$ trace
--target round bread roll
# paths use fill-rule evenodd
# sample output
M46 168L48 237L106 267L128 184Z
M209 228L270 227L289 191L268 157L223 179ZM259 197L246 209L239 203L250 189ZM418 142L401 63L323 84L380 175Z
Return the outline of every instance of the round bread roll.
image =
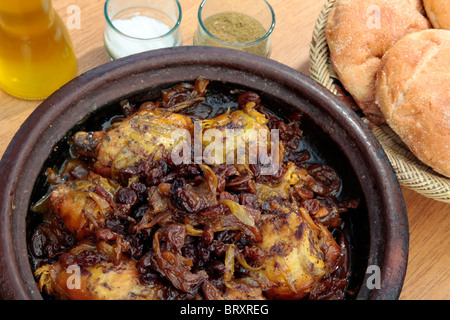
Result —
M395 44L383 57L382 66L377 75L376 90L377 102L386 119L387 123L398 135L416 157L442 175L450 177L450 31L439 29L431 29L407 35Z
M371 122L378 124L386 122L375 101L375 78L380 66L380 61L386 51L401 38L406 34L430 28L431 26L424 14L421 0L337 0L329 15L325 28L325 33L333 66L343 86L352 96L359 107Z
M427 15L430 21L434 28L450 30L450 0L423 0L424 4Z

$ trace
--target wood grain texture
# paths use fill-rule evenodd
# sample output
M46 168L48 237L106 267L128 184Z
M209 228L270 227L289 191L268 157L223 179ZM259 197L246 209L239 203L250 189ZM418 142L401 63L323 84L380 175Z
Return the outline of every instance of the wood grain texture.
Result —
M409 300L450 299L450 274L449 270L450 260L449 250L450 246L450 204L446 204L429 199L402 187L407 208L410 228L410 249L409 260L405 282L400 299ZM314 25L324 2L317 0L269 0L275 12L276 18L276 26L272 36L272 53L271 58L308 75L309 65L309 46ZM69 30L79 64L78 75L111 60L103 47L103 33L105 22L103 15L104 0L59 0L54 2L54 6L64 22L69 20L71 12L67 9L72 5L78 6L80 10L80 29L73 29ZM25 101L14 98L0 91L0 157L4 153L13 136L20 126L42 101ZM180 27L183 35L184 45L192 45L192 39L197 23L197 11L201 0L180 0L183 11L183 19Z

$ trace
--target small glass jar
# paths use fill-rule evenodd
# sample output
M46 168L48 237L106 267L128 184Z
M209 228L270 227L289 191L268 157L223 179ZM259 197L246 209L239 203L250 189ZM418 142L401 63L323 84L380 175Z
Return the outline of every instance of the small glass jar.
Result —
M104 36L105 47L112 59L116 59L145 51L182 45L182 36L179 28L182 17L182 13L180 3L176 0L107 0L104 7L104 13L106 21Z
M213 46L229 48L243 51L259 55L265 57L269 57L271 53L271 35L275 25L275 15L273 9L267 1L263 0L229 0L225 1L221 0L203 0L198 11L198 27L193 40L193 45L206 46Z

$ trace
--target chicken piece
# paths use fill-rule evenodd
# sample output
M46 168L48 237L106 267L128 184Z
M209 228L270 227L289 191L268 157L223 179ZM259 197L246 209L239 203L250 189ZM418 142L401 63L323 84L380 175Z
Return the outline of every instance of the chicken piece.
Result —
M143 110L126 119L116 128L108 132L105 138L99 146L98 150L96 167L111 168L111 174L113 178L119 170L132 166L143 159L149 159L152 155L154 162L163 156L163 151L170 152L181 143L185 140L186 136L182 134L187 132L191 135L193 128L193 124L190 118L181 114L160 112L157 110L151 111Z
M76 264L76 262L69 263L62 258L53 265L45 265L36 270L35 275L40 276L39 283L39 289L58 299L83 300L160 300L164 298L165 291L164 286L143 284L140 279L140 274L136 267L136 261L124 258L117 264L97 258L98 261L91 265L85 266ZM74 257L91 253L93 258L97 252L97 247L93 244L89 242L82 242L62 256L66 255L65 260L68 260L67 255Z
M276 299L302 299L328 271L328 266L318 238L318 230L316 226L312 225L299 214L291 208L274 200L271 203L271 208L274 212L274 215L264 220L260 227L261 233L264 240L256 245L264 251L265 258L261 269L254 272L258 276L266 279L274 285L265 292L269 298Z
M209 81L200 77L195 80L195 84L182 83L172 88L161 91L161 99L156 101L149 101L142 104L137 112L125 99L123 103L127 106L124 113L127 118L119 123L115 123L107 133L100 131L90 133L82 131L76 133L73 138L73 152L80 156L96 159L94 166L97 173L107 177L115 178L121 169L130 167L143 159L156 161L165 154L182 149L183 143L193 135L193 124L191 118L176 112L189 107L203 101Z
M104 176L109 177L116 178L121 169L128 168L145 159L151 159L155 161L161 158L166 153L175 150L181 150L181 143L186 142L191 143L187 139L187 134L191 135L193 131L193 124L190 117L156 108L152 110L144 109L135 113L104 134L95 133L91 134L84 132L79 132L75 134L73 139L74 147L78 154L91 156L96 159L94 166L96 172Z
M298 167L294 162L287 162L285 168L286 169L281 178L276 183L268 183L258 181L255 185L257 194L259 199L266 201L273 197L281 198L286 200L289 199L291 190L305 189L305 188L311 192L321 195L334 195L339 192L341 185L341 180L333 169L324 165L313 166L307 169Z
M50 209L60 217L69 231L79 240L93 234L94 231L105 224L105 220L115 212L112 199L119 187L116 183L97 174L91 172L85 177L67 182L59 186L51 192L49 200Z
M263 148L267 151L266 157L271 150L271 141L270 132L266 124L268 121L264 115L256 110L257 104L251 100L241 107L242 108L231 113L229 111L211 119L204 120L202 123L202 135L203 157L206 163L211 164L218 165L226 163L243 165L256 164L261 158L260 153ZM282 155L281 148L278 148L279 152L274 152L274 160L281 164Z

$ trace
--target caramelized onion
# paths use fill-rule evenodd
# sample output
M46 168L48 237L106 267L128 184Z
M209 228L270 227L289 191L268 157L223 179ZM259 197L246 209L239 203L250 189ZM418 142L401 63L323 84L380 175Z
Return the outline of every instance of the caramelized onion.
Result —
M50 186L46 195L31 208L36 217L42 221L30 236L29 249L35 275L40 278L40 288L56 299L72 297L55 279L72 263L81 267L83 282L90 278L96 281L83 283L84 289L109 293L109 287L116 288L128 298L164 299L265 299L270 298L343 299L349 270L349 250L342 229L341 213L358 207L357 199L338 200L342 185L339 175L330 166L309 163L311 156L307 150L301 150L301 115L293 115L289 121L282 120L264 106L264 100L254 91L231 90L233 105L228 105L229 98L221 96L226 109L217 110L208 104L208 80L199 77L194 84L182 83L161 91L161 97L155 101L137 102L132 99L119 102L124 114L115 116L104 123L100 131L74 133L71 150L75 158L66 160L60 171L49 167L45 173ZM220 163L211 165L204 159L198 163L178 164L170 157L171 144L180 142L167 127L193 127L193 120L201 120L201 130L237 129L236 140L252 147L256 144L251 139L250 129L279 129L281 143L277 145L267 137L267 148L280 147L276 158L280 164L279 170L269 175L262 174L270 165L246 162L238 164ZM204 108L210 109L210 118L200 119ZM112 151L101 159L100 146ZM209 145L205 139L200 141L203 149ZM100 283L97 279L108 279L109 283Z

